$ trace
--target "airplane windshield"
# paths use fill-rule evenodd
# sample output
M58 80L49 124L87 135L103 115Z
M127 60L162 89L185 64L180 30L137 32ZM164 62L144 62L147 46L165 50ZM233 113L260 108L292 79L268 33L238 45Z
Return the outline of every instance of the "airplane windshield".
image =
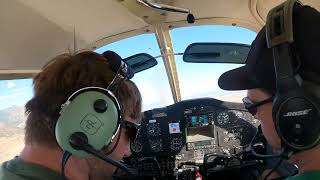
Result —
M224 91L218 87L218 79L223 72L242 66L238 64L220 63L187 63L182 60L182 56L175 56L176 61L182 99L183 100L204 97L211 97L225 101L236 102L241 102L241 100L247 91ZM183 52L189 44L197 42L213 42L236 43L246 44L250 45L256 36L256 33L245 28L229 26L196 26L190 27L179 28L171 30L171 34L174 50L177 52Z
M162 58L157 58L158 64L154 67L138 73L134 75L133 80L137 85L141 93L143 101L143 111L148 110L157 107L161 107L169 105L173 103L173 100L163 61ZM159 56L160 52L156 38L154 34L151 34L145 34L122 40L112 43L96 50L96 52L101 53L107 50L111 50L117 52L123 59L137 53L147 53L153 56Z
M209 63L201 64L182 62L182 55L175 55L175 57L182 100L205 97L211 97L225 101L236 102L240 102L246 91L225 91L219 88L217 82L220 75L227 71L242 66L238 64L221 64ZM171 38L173 45L174 52L179 53L183 52L189 44L196 42L224 42L248 44L250 45L257 33L241 27L212 25L213 26L194 26L174 29L170 31ZM155 108L167 106L174 103L168 80L164 66L163 60L161 57L157 59L158 65L152 68L139 73L134 76L133 80L138 86L143 97L143 110L149 110ZM101 53L107 50L112 50L117 52L124 58L139 53L147 53L153 56L159 56L160 52L155 35L153 34L145 34L122 40L112 43L96 50L96 52Z
M24 105L32 96L32 79L24 80L4 80L0 81L0 86L2 90L0 94L0 143L5 146L0 147L0 162L1 162L15 155L21 148L23 144L23 130L26 117L24 114ZM225 101L238 102L244 95L245 91L237 91L231 92L221 90L216 83L221 73L239 66L234 64L199 64L182 62L182 55L175 55L176 64L181 95L182 100L205 97L211 97ZM229 26L195 26L193 27L178 28L170 31L171 39L173 44L174 52L179 53L183 52L188 45L195 42L230 42L247 44L251 43L257 33L244 28ZM175 103L174 102L162 57L157 58L158 65L144 71L137 73L132 80L136 83L140 90L143 97L143 111L164 107ZM140 35L114 42L96 50L96 52L101 53L107 50L112 50L118 53L124 58L140 53L147 53L153 56L158 56L161 54L157 40L154 33Z

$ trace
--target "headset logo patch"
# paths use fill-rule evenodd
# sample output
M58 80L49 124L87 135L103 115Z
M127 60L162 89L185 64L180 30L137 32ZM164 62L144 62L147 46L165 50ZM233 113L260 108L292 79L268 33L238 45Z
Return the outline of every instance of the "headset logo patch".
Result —
M308 113L313 109L306 109L304 110L292 112L287 112L286 116L285 114L284 117L292 117L299 116L308 115Z
M102 125L101 121L98 118L91 114L89 114L81 121L81 125L80 123L82 130L83 130L87 133L92 135L97 133L97 132Z

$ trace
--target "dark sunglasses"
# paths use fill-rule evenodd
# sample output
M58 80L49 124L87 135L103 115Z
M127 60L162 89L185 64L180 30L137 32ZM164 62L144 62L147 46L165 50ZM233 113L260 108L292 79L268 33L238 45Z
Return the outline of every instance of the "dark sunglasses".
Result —
M135 123L124 120L122 121L121 122L121 128L123 128L127 130L128 134L128 136L131 142L133 142L135 139L137 135L137 133L139 129L140 125L139 124L135 124Z
M252 116L255 116L257 112L257 109L258 107L271 102L273 101L273 97L271 97L262 101L258 102L254 102L247 97L243 98L242 100L245 107L248 111L248 112L252 114Z

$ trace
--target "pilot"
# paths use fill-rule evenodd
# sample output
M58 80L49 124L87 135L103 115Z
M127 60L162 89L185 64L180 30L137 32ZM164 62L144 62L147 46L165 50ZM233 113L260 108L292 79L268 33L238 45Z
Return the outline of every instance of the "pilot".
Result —
M262 28L253 42L245 66L240 67L226 72L220 76L218 83L221 88L225 90L247 90L247 96L243 99L245 106L253 116L261 121L261 126L262 132L268 143L272 146L274 155L288 150L288 155L289 161L298 167L298 174L287 179L293 180L306 179L320 179L320 164L319 127L318 118L319 109L315 108L320 100L320 51L320 13L312 7L295 4L293 10L293 34L294 44L290 45L291 55L282 53L286 51L279 51L268 47L268 35L266 26ZM275 64L279 64L292 67L293 76L290 75L283 77L283 73L287 75L283 67ZM291 83L283 84L288 78L299 85L291 87ZM308 144L308 138L312 138L316 136L314 143ZM283 57L292 57L287 65ZM293 141L290 137L294 137Z
M27 118L25 130L25 144L19 155L12 159L3 163L0 169L0 180L44 179L48 180L52 179L61 179L61 169L60 162L63 152L58 143L55 136L54 128L57 122L61 106L71 94L80 89L86 87L98 87L105 88L110 85L116 74L111 68L110 60L99 54L89 51L72 54L62 54L54 58L33 78L34 92L34 97L25 104ZM76 156L71 156L68 161L64 170L66 179L75 179L79 180L94 179L110 179L117 168L93 156L81 158ZM138 123L142 117L141 108L142 99L141 95L136 85L130 80L124 79L118 83L112 92L120 104L124 121L134 123ZM128 126L121 126L120 130L116 131L115 140L103 148L103 152L108 153L113 160L120 161L124 157L130 155L130 145L129 140L132 129Z

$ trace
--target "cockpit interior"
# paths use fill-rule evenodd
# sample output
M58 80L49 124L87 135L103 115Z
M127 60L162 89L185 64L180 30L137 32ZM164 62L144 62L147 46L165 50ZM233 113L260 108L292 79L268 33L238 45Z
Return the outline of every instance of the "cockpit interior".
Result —
M219 76L224 72L244 65L252 43L257 33L265 24L268 11L285 0L229 0L109 0L81 1L75 0L61 1L39 0L1 0L0 5L0 86L3 90L0 95L0 163L13 157L20 150L23 143L23 131L25 118L23 104L32 97L32 79L51 58L64 52L77 52L83 50L91 50L101 54L108 49L117 52L134 71L132 81L136 83L141 92L143 101L143 115L135 141L130 142L132 155L123 159L122 163L136 170L135 175L129 175L118 168L114 175L114 179L176 179L180 180L223 179L235 179L256 180L260 178L267 165L277 161L255 156L252 152L264 154L271 149L263 137L258 137L260 121L251 115L241 102L247 91L236 91L232 92L221 90L217 84ZM294 174L298 168L284 161L282 171L284 177ZM320 10L320 0L300 0L305 3ZM256 138L260 138L256 143L252 140Z

